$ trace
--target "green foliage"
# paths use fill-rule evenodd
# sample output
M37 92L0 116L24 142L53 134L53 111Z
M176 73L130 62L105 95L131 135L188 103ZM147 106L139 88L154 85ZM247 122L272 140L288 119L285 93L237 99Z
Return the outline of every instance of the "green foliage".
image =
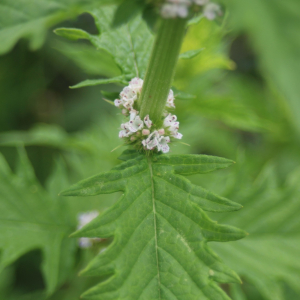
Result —
M181 175L188 175L209 172L229 166L233 162L221 158L202 155L156 155L152 157L147 157L128 150L120 157L126 161L109 172L100 174L80 182L61 194L68 196L84 196L111 193L120 191L124 193L121 199L113 206L82 229L73 235L77 236L114 238L113 243L93 260L82 273L89 275L114 274L111 278L86 292L83 296L89 299L157 299L193 299L202 295L208 299L228 299L227 295L213 282L239 282L239 279L234 272L224 265L216 255L209 249L207 242L214 241L222 242L236 240L245 236L244 232L234 227L217 224L207 217L204 211L219 212L239 210L242 206L224 198L218 196L198 186L192 184Z
M74 0L46 1L35 0L25 1L19 1L2 0L0 4L0 17L1 21L0 28L0 38L1 42L0 47L0 54L7 52L15 45L20 38L25 38L29 40L30 49L35 50L42 46L45 39L48 28L64 20L75 17L86 10L85 9L94 3L98 6L112 3L113 0Z
M290 105L290 112L293 117L292 120L296 126L299 133L300 126L300 119L298 113L300 110L299 98L300 88L298 81L300 69L300 59L298 52L300 45L299 30L300 32L300 21L299 17L300 11L300 4L298 0L287 0L285 1L275 0L271 2L266 0L255 0L251 1L243 0L232 0L226 2L231 10L232 19L235 30L243 30L248 32L252 41L252 45L259 55L259 61L267 78L271 79L272 84L276 85L279 89L286 97ZM255 15L255 21L252 20Z
M240 214L232 216L224 215L217 219L221 222L225 222L235 226L239 226L246 229L249 234L247 238L234 244L234 248L229 244L225 244L220 247L216 244L213 248L223 257L225 258L226 262L244 278L258 289L265 299L271 300L282 300L287 299L284 295L284 290L281 281L285 282L296 291L300 294L299 283L300 278L299 271L300 267L298 250L300 246L300 233L299 211L300 207L299 198L299 179L300 173L298 168L287 179L283 187L279 186L274 164L265 167L254 185L247 186L245 176L238 173L241 178L235 180L244 188L240 191L235 191L229 194L233 198L239 197L240 202L244 207Z
M110 80L124 84L129 80L135 76L143 78L145 74L147 65L149 59L153 38L147 26L140 16L138 16L132 19L126 24L115 29L110 28L116 8L115 6L111 7L100 8L89 10L89 13L94 17L96 25L99 31L99 35L92 35L82 30L62 28L55 30L55 33L59 35L72 40L77 39L87 39L99 50L103 50L111 54L115 62L122 71L122 76L117 77ZM74 87L80 87L108 83L100 79L101 80L90 80L78 84Z
M75 245L74 240L68 239L68 235L74 230L74 216L69 215L70 211L66 209L64 201L61 204L61 199L55 195L55 189L52 190L52 195L48 193L44 190L36 179L31 165L22 147L19 151L19 161L17 170L17 174L12 174L2 155L1 158L0 188L1 202L0 216L1 234L0 238L1 260L1 269L9 265L19 257L30 250L39 249L43 252L43 261L42 268L47 288L48 293L52 293L55 289L65 278L73 264ZM60 184L60 188L64 187L63 180ZM56 177L56 181L63 178Z

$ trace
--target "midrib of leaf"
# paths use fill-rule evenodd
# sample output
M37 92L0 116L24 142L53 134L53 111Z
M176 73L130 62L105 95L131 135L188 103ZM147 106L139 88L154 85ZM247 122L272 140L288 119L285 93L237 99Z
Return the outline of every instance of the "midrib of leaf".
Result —
M160 292L161 286L160 276L159 265L158 252L157 233L157 224L156 220L157 216L156 212L155 199L154 188L153 173L151 160L152 159L148 157L147 159L150 172L151 184L151 192L152 196L153 212L154 226L155 244L155 252L156 256L157 270L158 286L159 300L161 299L161 290Z

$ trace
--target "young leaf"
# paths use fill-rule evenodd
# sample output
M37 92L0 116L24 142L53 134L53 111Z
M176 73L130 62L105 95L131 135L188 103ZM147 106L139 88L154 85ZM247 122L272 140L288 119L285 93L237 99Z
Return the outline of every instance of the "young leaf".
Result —
M86 80L75 85L70 87L70 88L74 89L88 86L92 86L104 84L115 83L127 84L127 81L126 81L124 76L117 76L119 77L115 77L107 79L96 79Z
M104 50L110 53L126 78L139 77L143 78L146 71L147 63L149 59L153 38L147 26L140 16L138 16L132 19L126 24L115 29L110 28L116 8L115 6L111 7L107 7L88 10L94 18L100 35L91 35L81 30L75 29L68 29L62 28L55 31L58 35L73 39L78 38L83 38L87 39L98 49ZM97 84L102 84L100 80Z
M184 59L191 59L195 57L199 54L205 49L203 48L195 50L190 50L185 52L181 54L180 54L179 58Z
M145 299L183 299L187 300L202 297L213 300L218 299L229 299L226 293L221 290L215 282L239 282L239 279L233 271L223 264L207 245L208 241L230 241L239 239L245 236L245 232L237 228L218 224L209 219L204 211L210 211L214 212L239 210L241 206L225 198L220 197L198 186L192 184L181 175L187 175L210 172L231 165L232 161L216 157L201 155L156 155L149 157L126 151L121 159L129 159L109 172L100 174L80 182L61 194L68 196L81 196L111 193L121 191L125 193L118 202L96 219L79 231L73 236L98 237L114 237L113 243L93 260L83 272L87 275L95 275L114 274L111 278L88 290L82 297L89 299L126 299L130 300Z

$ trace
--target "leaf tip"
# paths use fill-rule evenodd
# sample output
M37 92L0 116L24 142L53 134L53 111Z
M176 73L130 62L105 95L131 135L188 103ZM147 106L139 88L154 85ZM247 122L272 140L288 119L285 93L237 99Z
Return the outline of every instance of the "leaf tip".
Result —
M80 234L80 230L79 232L78 230L74 232L69 235L69 239L70 238L80 237L81 235Z

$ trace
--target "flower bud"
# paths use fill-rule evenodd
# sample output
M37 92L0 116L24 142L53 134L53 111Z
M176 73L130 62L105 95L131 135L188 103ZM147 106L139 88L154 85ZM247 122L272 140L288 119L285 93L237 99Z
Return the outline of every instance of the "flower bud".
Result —
M150 134L150 130L147 129L143 129L142 131L142 135L149 135Z
M164 135L165 134L165 130L162 128L163 129L159 129L158 132L160 135Z

